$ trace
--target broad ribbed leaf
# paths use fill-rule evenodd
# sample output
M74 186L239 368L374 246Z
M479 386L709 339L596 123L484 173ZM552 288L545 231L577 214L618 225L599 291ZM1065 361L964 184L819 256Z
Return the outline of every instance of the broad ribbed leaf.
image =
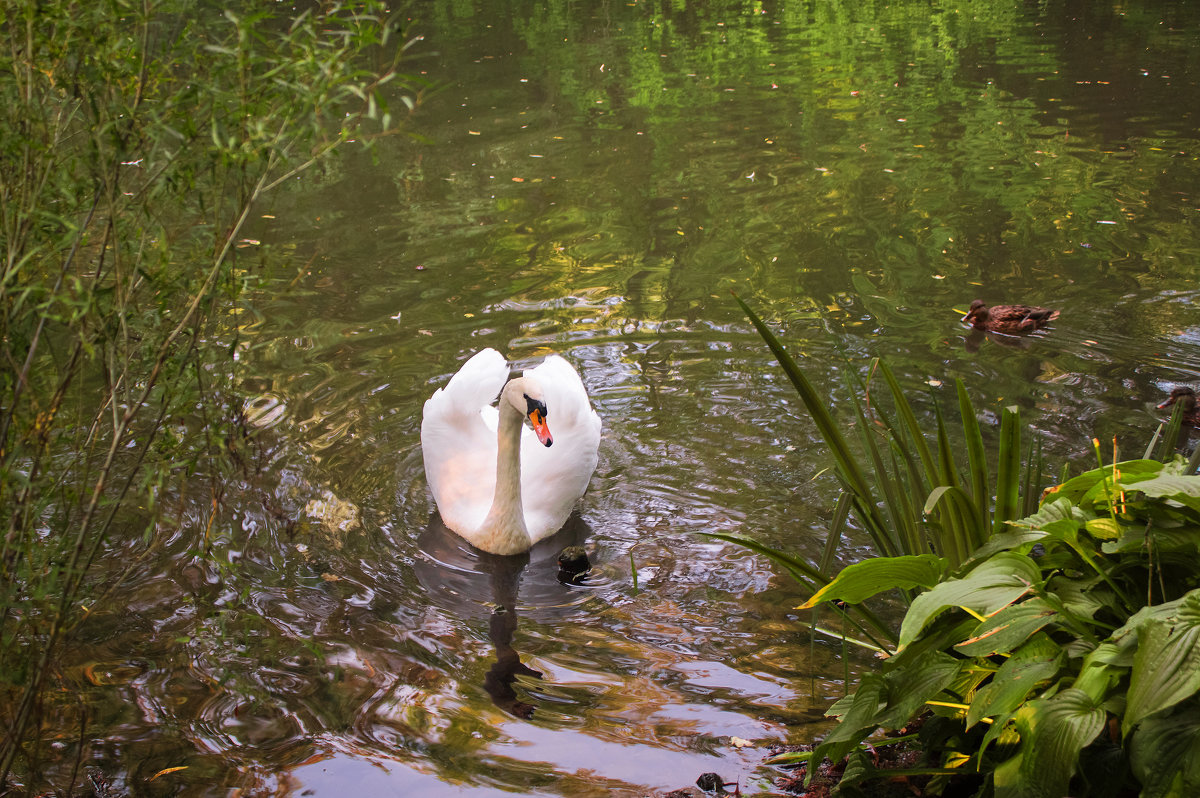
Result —
M1200 688L1200 592L1192 591L1181 605L1174 621L1151 620L1138 627L1138 639L1127 699L1127 705L1122 724L1123 735L1128 736L1140 722L1152 714L1162 711L1195 694Z
M988 656L998 653L1007 653L1027 642L1032 634L1047 624L1055 620L1057 613L1045 600L1035 597L1023 602L1006 607L980 624L973 637L954 647L958 652L967 656Z
M1086 522L1085 527L1089 534L1096 538L1106 540L1115 540L1121 535L1121 526L1115 520L1110 517L1102 517L1089 520Z
M1048 699L1041 699L1029 702L1016 713L1015 720L1021 739L1021 748L1018 754L1000 765L994 772L995 798L1062 798L1068 794L1068 785L1078 763L1080 751L1103 731L1106 714L1084 691L1068 689Z
M1181 798L1200 795L1200 714L1191 706L1189 711L1179 711L1166 715L1146 719L1130 738L1130 763L1134 774L1142 785L1141 798Z
M829 735L814 749L807 783L825 758L829 758L835 762L839 761L855 748L878 727L876 720L884 701L885 689L883 678L877 674L870 674L862 679L854 694L837 702L826 714L840 716L841 720Z
M998 552L1016 549L1039 541L1047 537L1046 533L1040 530L1032 529L1014 529L1010 527L1010 531L992 535L985 544L974 552L968 562L982 562Z
M978 690L969 707L966 720L967 729L986 717L1003 716L1015 710L1039 683L1052 678L1058 671L1063 653L1061 647L1044 634L1037 634L1013 653L993 676L990 682Z
M1157 476L1149 479L1129 483L1122 477L1122 483L1150 497L1171 499L1194 509L1200 510L1200 476L1192 476L1161 473Z
M933 652L906 668L898 668L886 674L884 678L887 687L886 706L877 719L877 725L892 729L900 728L922 709L927 701L934 699L957 677L962 667L968 663L943 652Z
M935 586L946 570L946 561L932 554L869 559L846 567L828 584L821 588L807 601L796 609L809 609L825 601L838 600L856 604L878 593L893 589L929 588Z
M1063 483L1057 489L1054 495L1065 498L1079 505L1104 498L1103 480L1112 478L1113 466L1106 466L1086 472ZM1139 480L1148 479L1163 470L1163 463L1153 460L1132 460L1117 463L1116 467L1124 484L1131 484Z
M1134 653L1133 644L1137 639L1131 635L1127 640L1129 646L1112 642L1104 642L1091 651L1086 657L1080 672L1072 686L1083 691L1098 701L1103 700L1114 684L1123 679L1132 665Z
M1016 521L1009 522L1011 526L1032 529L1041 529L1050 523L1066 520L1082 524L1087 520L1087 516L1066 498L1059 497L1043 504L1036 513Z
M1040 579L1037 565L1027 557L1011 552L1002 552L977 566L964 577L945 581L917 597L913 602L902 623L900 637L901 648L914 639L934 617L949 608L960 607L969 609L980 615L987 616L1019 599Z

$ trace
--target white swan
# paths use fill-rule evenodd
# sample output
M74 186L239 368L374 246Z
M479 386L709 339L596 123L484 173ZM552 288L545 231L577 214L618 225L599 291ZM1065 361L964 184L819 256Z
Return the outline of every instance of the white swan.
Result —
M584 493L596 465L601 423L573 366L555 354L522 376L509 380L509 367L501 353L489 348L478 352L465 363L445 387L437 390L424 404L421 438L426 476L444 524L481 550L503 555L522 553L563 526L576 500ZM532 422L532 431L522 422L527 417ZM499 392L499 409L491 405Z

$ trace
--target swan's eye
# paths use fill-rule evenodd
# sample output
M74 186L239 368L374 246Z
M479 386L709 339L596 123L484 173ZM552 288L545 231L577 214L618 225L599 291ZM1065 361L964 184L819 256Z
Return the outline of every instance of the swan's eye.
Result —
M540 413L541 417L544 418L548 415L548 411L544 402L540 400L532 398L525 394L525 398L527 403L527 415L531 415L536 412Z

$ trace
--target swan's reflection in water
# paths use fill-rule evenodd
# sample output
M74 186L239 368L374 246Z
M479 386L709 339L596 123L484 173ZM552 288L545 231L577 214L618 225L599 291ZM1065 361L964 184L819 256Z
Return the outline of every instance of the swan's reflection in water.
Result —
M559 556L565 547L582 545L591 530L576 511L556 534L536 544L529 552L517 555L494 555L475 548L446 527L435 512L419 539L419 557L413 566L418 579L434 603L465 620L488 620L488 637L495 650L496 661L487 672L483 687L497 707L525 719L534 713L534 705L521 701L513 685L519 675L540 679L541 673L523 664L512 643L521 614L541 622L557 622L581 611L580 605L594 596L599 583L588 577L560 573Z

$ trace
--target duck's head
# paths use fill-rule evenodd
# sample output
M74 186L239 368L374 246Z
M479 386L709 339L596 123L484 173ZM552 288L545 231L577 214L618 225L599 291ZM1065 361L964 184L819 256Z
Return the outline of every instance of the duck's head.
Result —
M523 416L528 418L540 442L547 447L553 445L553 438L547 424L548 411L541 384L534 378L527 376L509 381L502 394L502 399L506 400Z
M1186 412L1191 412L1196 408L1197 398L1194 389L1187 386L1178 386L1171 390L1169 398L1156 406L1159 410L1173 405L1177 402L1180 402Z
M984 302L979 299L975 299L971 304L968 311L963 318L963 322L974 323L976 327L985 325L989 317L988 310Z

